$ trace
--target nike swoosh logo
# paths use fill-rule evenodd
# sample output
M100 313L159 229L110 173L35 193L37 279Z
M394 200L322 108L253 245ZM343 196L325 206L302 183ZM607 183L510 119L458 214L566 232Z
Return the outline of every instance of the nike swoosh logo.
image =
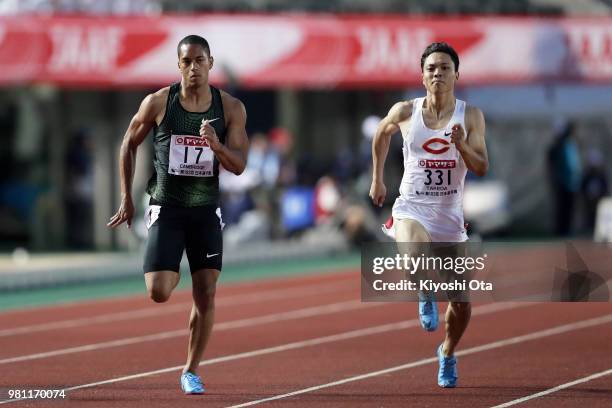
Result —
M206 257L207 258L209 258L219 255L219 253L209 254L207 252Z
M446 132L445 131L444 136L448 136L451 135L452 132Z

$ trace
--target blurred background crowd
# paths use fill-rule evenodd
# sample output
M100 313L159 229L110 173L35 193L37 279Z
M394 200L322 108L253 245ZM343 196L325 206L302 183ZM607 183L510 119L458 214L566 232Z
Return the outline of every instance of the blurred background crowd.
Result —
M393 83L378 85L306 86L278 83L250 86L231 70L219 65L225 76L216 84L243 100L248 113L247 129L251 145L246 172L239 177L221 173L226 246L235 247L251 243L291 241L303 243L342 242L344 246L357 248L362 242L381 239L380 223L384 221L396 196L402 173L401 138L394 137L386 167L387 201L383 209L373 207L367 197L371 179L371 141L379 120L396 101L423 95L418 75L401 87ZM133 230L109 231L104 225L118 203L118 148L127 125L144 95L169 83L154 81L147 85L123 83L110 86L94 81L49 80L30 75L27 79L3 80L0 96L0 250L9 252L20 246L30 251L67 251L122 250L138 248L146 233L141 216L147 201L143 191L151 170L151 144L146 142L141 149L134 187L136 197L143 197ZM598 205L610 192L612 140L612 74L605 77L584 81L574 78L549 80L545 75L512 81L492 77L458 83L456 95L483 109L487 122L487 140L491 165L489 174L481 180L469 175L466 185L465 212L474 236L510 239L541 237L594 237ZM138 15L153 19L166 15L204 16L211 14L283 13L301 19L316 15L356 15L375 18L380 13L393 18L416 17L436 25L436 19L467 18L472 15L515 18L602 19L609 24L612 2L600 0L576 1L553 0L489 1L480 0L380 1L185 0L0 0L0 27L18 24L23 17L68 18L130 18ZM0 67L21 48L1 48L6 39L4 28L0 37ZM602 64L612 61L612 35L608 33L603 46ZM232 44L221 44L213 38L210 45L213 56ZM508 56L502 47L496 51L503 66ZM479 73L479 65L467 65L459 70ZM161 62L173 68L173 53ZM411 58L418 70L420 53Z

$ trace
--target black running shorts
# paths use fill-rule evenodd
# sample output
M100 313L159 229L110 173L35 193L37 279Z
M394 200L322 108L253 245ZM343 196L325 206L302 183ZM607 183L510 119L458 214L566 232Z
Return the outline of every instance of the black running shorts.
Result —
M145 215L145 219L148 230L148 235L144 260L144 273L153 271L170 270L178 272L184 249L186 252L191 272L192 273L200 269L222 269L222 230L223 226L220 209L216 205L193 207L175 207L155 205L150 205Z

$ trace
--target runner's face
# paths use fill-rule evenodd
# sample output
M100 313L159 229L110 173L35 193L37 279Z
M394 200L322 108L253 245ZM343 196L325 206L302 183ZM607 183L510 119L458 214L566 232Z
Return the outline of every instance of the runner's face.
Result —
M183 82L188 85L197 86L208 83L208 75L213 63L213 58L207 54L203 47L197 44L183 44L180 49L178 65L182 75Z
M453 91L455 82L459 76L458 72L455 72L455 68L454 63L448 54L440 52L436 52L429 55L424 62L422 77L423 84L430 93L436 93Z

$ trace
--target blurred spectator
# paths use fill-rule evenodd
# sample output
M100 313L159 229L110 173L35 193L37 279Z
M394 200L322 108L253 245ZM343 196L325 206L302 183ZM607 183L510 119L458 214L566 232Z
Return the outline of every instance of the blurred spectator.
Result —
M224 222L229 226L238 222L243 213L252 209L254 205L250 196L249 191L257 187L260 183L259 177L254 171L246 169L242 175L237 176L221 167L219 176L221 192L221 196L222 214Z
M369 202L352 194L343 193L335 179L329 175L325 175L318 180L314 192L314 209L316 226L332 226L338 229L348 244L354 247L358 247L365 242L375 241L383 235L377 237L377 232L380 232L380 225L375 215L369 208ZM322 232L326 233L329 229L322 228Z
M326 175L319 179L315 186L314 195L314 215L316 224L320 224L328 221L337 211L341 197L337 182L331 177Z
M380 234L380 224L377 218L367 206L355 204L348 205L344 211L344 217L341 225L346 238L351 246L358 248L364 243L381 241L385 239Z
M10 181L4 183L0 183L0 237L4 240L8 240L21 241L22 244L29 244L30 238L29 223L34 219L34 215L38 199L43 190L42 188L28 181L26 176L15 175Z
M603 154L595 148L591 148L587 153L586 160L586 167L581 189L585 207L585 226L589 232L593 232L595 227L596 214L597 210L597 206L601 198L607 195L609 190Z
M296 187L289 188L282 194L280 202L280 213L282 226L285 233L290 236L300 233L314 225L315 221L314 203L315 197L313 188L307 187Z
M235 224L227 226L224 230L224 242L230 247L249 242L259 242L271 240L271 227L270 204L266 196L262 194L261 188L257 188L250 191L249 194L253 208L242 213Z
M73 137L68 149L66 159L66 212L67 244L74 249L89 249L93 247L93 198L94 194L93 185L93 149L91 136L85 131L79 131Z
M344 186L349 182L354 179L358 172L358 162L350 146L343 146L337 150L331 169L332 173L340 185Z
M369 178L371 176L372 150L372 141L374 137L381 119L379 116L374 115L370 115L363 120L362 125L362 137L359 148L359 165L361 174L366 173ZM369 186L368 191L369 193Z
M578 147L574 137L575 126L572 121L562 120L555 125L556 130L553 142L548 152L548 158L549 174L554 196L554 230L556 235L563 236L567 236L571 233L574 217L574 211L576 196L580 189L581 179L581 165Z
M280 168L280 156L277 150L272 148L265 133L256 133L251 137L250 148L247 165L247 171L252 171L256 173L261 181L261 184L267 189L275 187L278 180Z
M250 139L250 147L246 169L239 177L222 169L220 176L221 180L223 215L225 222L229 225L238 223L243 214L256 208L252 195L257 188L268 191L276 187L279 175L280 157L277 151L273 149L264 133L255 133Z
M294 136L287 130L283 128L274 128L269 133L271 148L275 150L279 156L278 185L281 186L289 186L294 184L297 182L296 169L296 165L292 156L294 141Z

